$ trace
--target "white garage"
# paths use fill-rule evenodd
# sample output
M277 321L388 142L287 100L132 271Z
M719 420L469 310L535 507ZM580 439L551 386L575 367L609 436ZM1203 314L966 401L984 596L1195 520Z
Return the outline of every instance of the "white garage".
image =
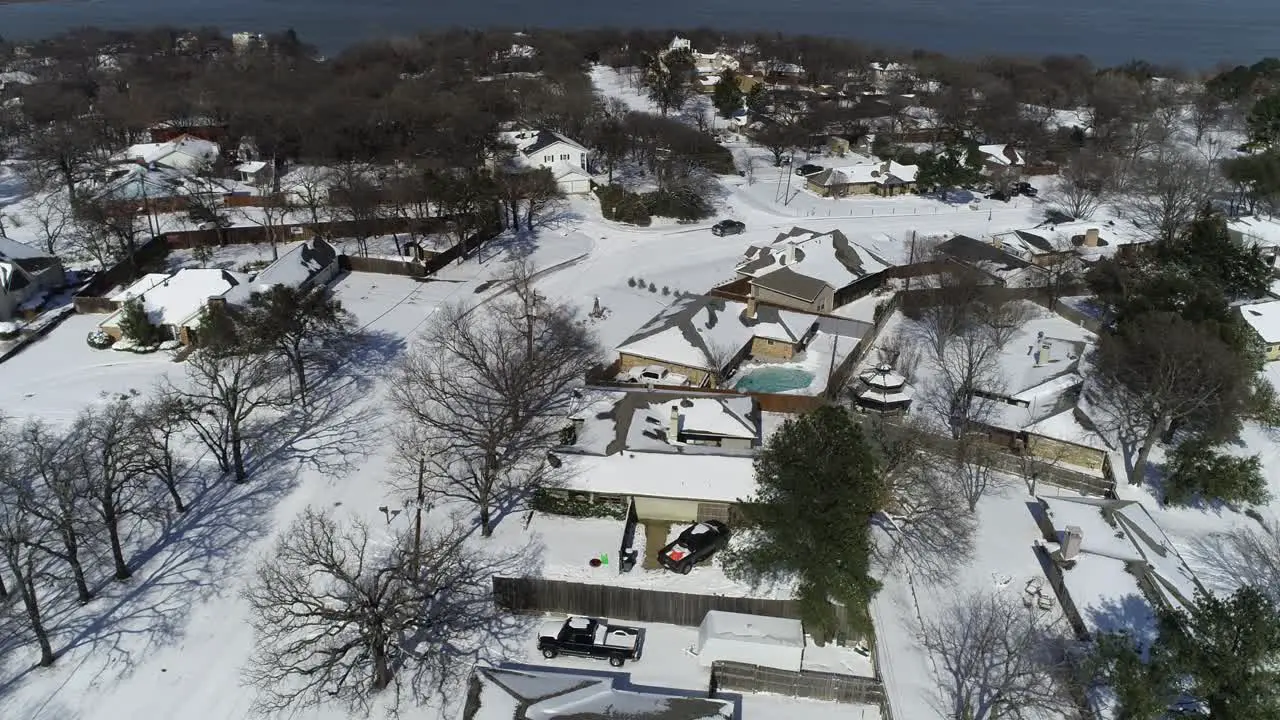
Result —
M562 192L568 195L589 193L591 189L591 177L577 167L561 163L554 168L555 179Z
M709 610L699 628L697 651L700 665L709 667L715 661L729 661L799 672L801 669L805 647L805 637L802 624L799 620Z

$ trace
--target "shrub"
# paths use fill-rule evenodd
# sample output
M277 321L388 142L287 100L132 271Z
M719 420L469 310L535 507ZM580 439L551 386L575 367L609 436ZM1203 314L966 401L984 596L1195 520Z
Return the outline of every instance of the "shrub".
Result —
M86 339L88 345L96 349L105 349L111 346L114 341L104 330L98 329L89 333Z
M653 293L657 293L657 289L656 284L655 284L651 282L648 287L649 292Z
M16 322L0 322L0 340L11 340L17 338L20 334L21 328Z
M669 287L664 285L661 290L661 295L666 296L671 295Z
M690 222L708 218L712 213L712 209L707 200L690 188L678 188L673 190L657 191L647 193L643 196L647 210L650 214L662 217L672 217L684 222Z
M636 280L634 277L630 277L627 282L628 286L634 288L636 285Z
M648 211L641 196L627 191L619 185L609 185L598 188L596 194L600 201L603 216L609 220L643 226L648 226L651 222Z
M530 507L535 511L552 514L583 518L593 517L623 520L626 516L626 503L618 499L598 499L593 502L587 494L541 489L535 492L530 502Z

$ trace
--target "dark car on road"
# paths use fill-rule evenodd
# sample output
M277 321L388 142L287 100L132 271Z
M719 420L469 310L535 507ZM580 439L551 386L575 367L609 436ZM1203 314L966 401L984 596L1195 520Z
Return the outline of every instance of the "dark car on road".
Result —
M687 575L694 566L706 560L727 545L731 535L730 529L724 523L713 520L707 520L688 527L672 542L668 544L659 551L657 557L659 564L671 571Z
M1009 202L1011 198L1011 195L1002 190L998 190L984 196L987 199L991 199L1003 202Z
M1014 186L1013 191L1014 194L1020 194L1029 197L1036 197L1038 194L1038 189L1026 182L1019 182Z
M804 164L795 169L795 174L801 176L808 176L823 171L825 168L821 166L813 164Z
M544 626L539 635L538 648L546 659L552 659L560 655L568 655L601 659L607 659L612 666L620 667L628 660L639 660L643 651L644 631L634 627L611 625L605 619L571 616L561 623L551 622Z
M711 228L713 234L717 236L723 236L739 234L745 232L746 227L744 223L734 220L722 220Z

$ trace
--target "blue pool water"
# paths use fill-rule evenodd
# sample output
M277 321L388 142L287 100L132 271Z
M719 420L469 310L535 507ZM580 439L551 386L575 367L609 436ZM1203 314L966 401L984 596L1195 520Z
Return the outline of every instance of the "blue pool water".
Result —
M739 380L735 385L736 390L747 392L776 393L805 388L811 384L814 378L813 374L804 370L793 368L774 368L766 367L751 371Z

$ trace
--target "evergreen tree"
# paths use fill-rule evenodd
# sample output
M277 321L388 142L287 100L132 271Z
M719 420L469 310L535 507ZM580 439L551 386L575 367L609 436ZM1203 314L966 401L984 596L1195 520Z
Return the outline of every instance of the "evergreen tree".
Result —
M920 155L917 179L919 185L941 190L945 198L949 189L978 182L982 176L982 157L975 144L971 143L967 145L951 144L935 155Z
M880 584L870 576L871 551L870 516L885 504L886 491L874 454L862 431L844 407L825 407L787 421L772 437L754 464L758 491L743 507L745 523L755 531L751 539L726 554L726 566L731 574L756 582L798 578L798 598L805 626L819 638L831 637L838 629L832 600L844 606L851 630L869 634L868 603Z
M1247 128L1249 145L1255 148L1266 149L1272 149L1280 140L1280 93L1274 93L1263 97L1256 101L1247 117Z
M1190 611L1177 610L1166 612L1162 618L1160 642L1183 681L1180 689L1204 702L1213 720L1275 720L1280 717L1280 610L1268 596L1256 587L1246 585L1225 599L1208 593L1199 595Z
M121 309L121 316L119 320L119 326L123 337L131 341L138 347L146 347L154 345L160 342L160 330L151 323L140 298L134 298L124 303Z
M1112 688L1116 703L1115 720L1163 720L1172 701L1173 674L1161 647L1141 648L1126 634L1108 634L1097 638L1093 659L1095 675Z
M728 118L735 112L743 108L745 95L740 88L737 73L732 70L726 70L715 85L712 97L713 104L722 117Z
M1182 442L1174 451L1168 465L1164 493L1165 503L1184 504L1198 497L1218 499L1227 502L1266 503L1269 497L1258 456L1238 457L1215 450L1213 441L1205 437L1194 437Z

